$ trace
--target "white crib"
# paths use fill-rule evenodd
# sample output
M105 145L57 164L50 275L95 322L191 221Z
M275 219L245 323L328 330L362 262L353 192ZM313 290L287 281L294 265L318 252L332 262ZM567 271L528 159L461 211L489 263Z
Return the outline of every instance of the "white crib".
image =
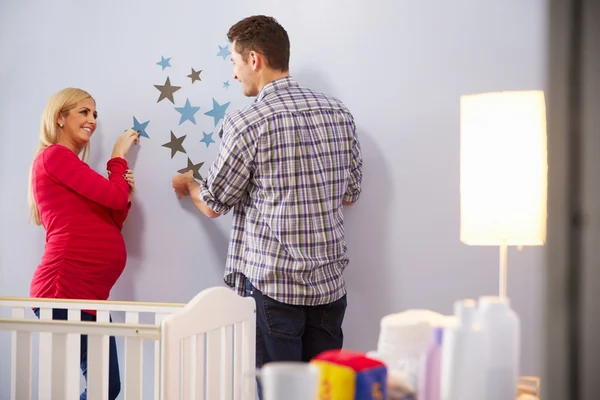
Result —
M121 373L121 392L125 400L150 398L143 395L143 344L147 341L154 342L154 388L151 398L155 400L199 399L220 400L254 399L256 391L255 366L256 308L253 298L242 298L226 287L213 287L201 292L187 304L177 304L103 301L89 301L0 297L0 309L9 308L10 318L0 318L0 331L11 331L11 400L31 400L33 381L32 373L33 340L39 337L38 365L38 399L78 400L81 391L80 350L80 334L88 335L88 356L87 387L89 400L106 400L108 395L109 336L123 337L125 350L119 348L119 365ZM80 310L97 310L97 322L80 321ZM68 309L68 321L51 320L53 308ZM125 312L125 322L109 322L111 312ZM140 323L141 316L150 313L151 323ZM36 319L30 308L40 308L40 319Z

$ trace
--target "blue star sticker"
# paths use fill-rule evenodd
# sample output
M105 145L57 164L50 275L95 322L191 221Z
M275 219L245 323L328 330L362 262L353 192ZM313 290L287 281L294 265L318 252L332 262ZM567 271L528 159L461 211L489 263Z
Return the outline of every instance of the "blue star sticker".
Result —
M228 49L228 45L224 46L226 47L221 47L219 44L219 51L216 56L220 56L224 58L222 59L225 60L227 56L231 54L231 53Z
M157 62L156 64L161 66L163 71L168 67L171 67L170 62L171 57L165 59L162 55L161 57L161 61Z
M228 89L230 85L229 81L225 81L223 84L223 87L227 89Z
M213 133L212 132L208 134L204 132L203 133L203 139L200 140L200 142L204 142L205 143L207 148L208 148L210 143L215 143L215 142L212 138Z
M140 131L140 133L139 137L144 137L149 138L149 137L145 130L148 125L150 121L147 121L143 123L141 123L137 120L135 116L133 117L134 125L132 129L136 131Z
M205 115L212 116L214 119L214 125L217 126L219 121L224 118L225 114L225 112L230 103L231 102L228 102L222 105L219 105L213 97L213 109L205 113Z
M196 112L200 110L200 107L194 107L190 105L189 99L186 99L186 102L184 107L175 107L176 110L181 113L181 116L179 124L180 125L187 120L191 121L193 124L197 124L196 123L194 115Z

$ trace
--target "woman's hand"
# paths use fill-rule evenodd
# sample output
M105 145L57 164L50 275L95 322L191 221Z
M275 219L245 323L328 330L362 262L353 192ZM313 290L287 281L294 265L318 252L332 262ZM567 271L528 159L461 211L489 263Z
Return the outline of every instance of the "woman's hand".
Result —
M124 158L134 143L137 144L139 141L139 136L140 132L132 129L128 129L125 133L118 138L117 139L114 146L111 158L119 157Z
M132 170L126 170L124 176L125 179L129 185L130 189L129 194L128 201L131 202L133 197L135 193L135 181Z

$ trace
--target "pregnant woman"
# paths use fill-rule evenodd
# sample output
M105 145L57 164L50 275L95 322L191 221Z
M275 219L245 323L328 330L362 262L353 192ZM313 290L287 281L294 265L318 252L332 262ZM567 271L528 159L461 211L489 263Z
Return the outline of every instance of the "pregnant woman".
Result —
M95 100L86 92L80 89L66 88L51 97L43 113L38 148L31 167L29 192L30 214L35 224L43 226L46 231L46 241L43 257L33 276L30 289L31 297L65 299L107 300L110 292L125 267L127 256L126 247L121 232L122 225L128 215L135 186L134 180L125 157L132 145L138 141L139 132L128 130L116 140L111 157L107 162L108 178L97 173L85 162L90 152L90 140L96 129L97 110ZM115 339L110 337L109 376L109 399L116 399L121 387ZM87 336L81 337L81 369L87 379ZM67 309L53 309L53 319L67 320ZM96 321L95 311L81 312L81 321ZM87 399L87 388L81 395L81 400ZM39 309L34 309L35 314L39 317Z

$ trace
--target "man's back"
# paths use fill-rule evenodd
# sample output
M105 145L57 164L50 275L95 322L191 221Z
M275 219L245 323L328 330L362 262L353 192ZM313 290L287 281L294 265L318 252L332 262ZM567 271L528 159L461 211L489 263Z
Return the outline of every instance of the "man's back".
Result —
M292 78L288 77L269 83L259 94L254 104L227 117L224 123L223 147L228 148L242 160L249 175L244 192L234 210L234 228L227 268L230 273L242 273L250 279L257 288L270 297L288 304L314 305L331 303L345 294L342 272L348 262L343 225L342 201L355 202L360 194L361 168L362 161L352 115L340 101L298 86Z

